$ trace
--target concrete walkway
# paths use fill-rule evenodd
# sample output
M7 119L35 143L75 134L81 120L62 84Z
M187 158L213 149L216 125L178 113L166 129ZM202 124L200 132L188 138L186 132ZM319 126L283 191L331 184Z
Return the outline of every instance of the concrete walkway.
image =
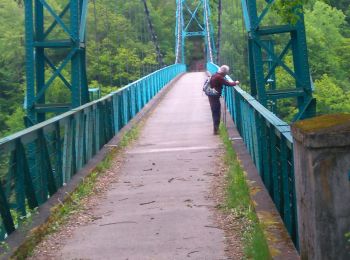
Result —
M181 259L202 259L214 260L225 259L224 231L218 228L213 216L214 203L210 197L210 189L213 176L221 147L220 139L212 134L212 126L210 110L207 97L202 94L201 87L205 77L205 73L189 73L182 77L147 120L140 137L136 144L129 148L126 153L126 163L122 166L120 179L118 183L114 183L93 214L102 217L95 221L74 231L73 236L67 241L59 254L58 259L154 259L158 260Z

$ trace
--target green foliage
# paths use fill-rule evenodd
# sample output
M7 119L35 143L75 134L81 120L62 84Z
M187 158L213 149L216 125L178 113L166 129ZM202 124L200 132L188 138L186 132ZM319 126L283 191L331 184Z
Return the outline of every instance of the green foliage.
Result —
M350 62L350 38L347 38L343 28L347 25L347 16L343 12L344 8L343 1L321 1L315 1L305 12L305 24L306 24L310 66L312 75L315 80L315 96L317 100L317 110L318 114L326 114L340 112L350 112L350 74L349 70Z
M9 132L9 127L5 122L9 119L11 114L15 112L23 103L23 87L22 87L24 76L24 51L21 47L22 45L24 32L23 19L23 15L22 11L14 1L0 0L0 135L5 132Z
M64 85L64 84L60 79L56 79L52 84L46 93L45 99L46 98L46 103L70 103L71 93L67 86ZM52 73L51 71L46 71L46 76L47 78L51 77ZM68 78L69 74L67 71L63 71L62 74L63 75L67 78Z
M350 232L349 232L345 234L345 238L347 239L348 243L350 243Z
M321 114L325 114L337 112L346 112L350 111L350 91L344 92L344 90L336 84L334 79L325 74L320 79L315 81L315 86L316 90L315 92L315 96L317 100L317 111Z
M291 1L287 0L277 0L273 6L273 7L281 16L285 22L293 23L293 24L297 22L299 18L299 14L303 12L302 8L303 4L308 2L308 0L295 0Z
M348 70L344 66L349 65L350 59L344 64L342 55L340 54L350 51L350 45L346 45L346 41L341 32L341 27L345 22L345 15L340 11L322 2L317 1L311 10L305 10L305 22L307 30L309 52L309 56L311 67L311 73L316 80L326 73L341 80L345 79L350 75L346 75Z
M349 10L349 0L324 0L325 2L331 6L333 6L345 12L347 10Z
M105 94L104 88L120 87L129 83L153 71L159 67L156 60L156 52L148 28L142 2L141 1L120 3L113 2L105 0L97 0L95 5L91 2L88 24L89 31L88 36L88 72L89 82L97 82ZM155 1L148 4L155 27L158 35L162 35L163 31L170 29L163 24L169 21L164 21L158 14L164 7ZM173 36L167 35L168 37L158 37L165 60L168 64L173 63L173 59L168 57L168 47L174 44L168 40L173 40ZM172 23L171 27L174 27Z
M11 134L18 131L22 130L24 127L24 120L25 112L23 108L22 107L18 107L13 113L11 116L7 117L6 121L5 119L5 124L7 125L9 130L5 133L7 134Z
M89 82L97 81L101 87L103 93L105 87L121 87L159 68L157 62L155 48L150 35L142 1L122 2L117 3L105 0L96 0L96 5L90 4L90 10L88 24L89 31L88 36L88 72ZM173 16L175 8L175 3L171 0L165 1L148 1L148 6L151 15L151 19L158 37L160 48L164 58L165 63L168 65L174 63L174 34L175 20Z
M0 257L3 257L10 249L10 248L7 242L1 241L0 244Z

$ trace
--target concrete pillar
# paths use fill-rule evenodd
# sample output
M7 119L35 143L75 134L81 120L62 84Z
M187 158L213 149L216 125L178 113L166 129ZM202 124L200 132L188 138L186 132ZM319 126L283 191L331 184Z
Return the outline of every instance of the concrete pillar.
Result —
M299 232L300 248L301 259L315 259L319 260L342 259L350 259L350 244L345 237L346 233L350 232L350 114L339 114L335 115L328 115L306 120L300 121L292 125L292 132L294 140L294 160Z

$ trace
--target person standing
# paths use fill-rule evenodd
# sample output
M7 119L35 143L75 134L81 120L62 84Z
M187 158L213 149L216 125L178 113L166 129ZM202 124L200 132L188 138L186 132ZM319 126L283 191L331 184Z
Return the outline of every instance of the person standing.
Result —
M210 86L217 91L217 95L212 96L208 96L209 101L211 109L213 122L213 129L214 135L218 134L219 127L221 114L221 106L220 99L222 92L223 87L224 85L229 86L235 86L239 84L239 81L236 81L230 82L225 79L225 77L229 72L229 67L226 65L222 65L217 72L213 75L212 76L210 80Z

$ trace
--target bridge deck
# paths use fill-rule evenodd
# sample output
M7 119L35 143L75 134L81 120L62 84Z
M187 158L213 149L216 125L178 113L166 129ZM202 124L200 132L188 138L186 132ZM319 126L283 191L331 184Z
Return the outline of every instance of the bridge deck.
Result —
M201 86L205 78L204 73L189 73L181 78L146 121L138 141L126 151L126 160L119 171L120 176L118 182L113 184L105 197L98 203L98 207L92 212L97 220L75 230L72 237L65 242L56 258L69 259L185 259L189 257L196 259L225 259L224 231L220 229L215 221L213 209L214 203L211 192L211 184L214 178L211 173L215 172L221 148L219 137L212 135L212 126L210 110L206 96L202 95Z

